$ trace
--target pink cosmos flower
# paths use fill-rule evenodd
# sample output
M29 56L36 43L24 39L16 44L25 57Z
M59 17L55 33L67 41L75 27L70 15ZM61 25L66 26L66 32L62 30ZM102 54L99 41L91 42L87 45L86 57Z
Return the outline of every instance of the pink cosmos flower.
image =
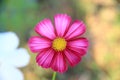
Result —
M54 21L55 25L52 25L52 23L50 19L45 19L41 21L35 26L35 31L41 36L35 36L30 38L29 42L29 46L31 51L34 52L38 53L37 58L36 56L36 61L38 64L38 65L43 67L44 68L51 68L55 71L62 73L66 71L68 67L67 63L71 64L70 65L70 66L74 66L80 62L83 55L85 55L88 47L88 40L86 38L80 37L85 31L86 29L85 24L81 21L77 20L70 24L71 20L71 17L66 14L57 14L56 16L55 14Z

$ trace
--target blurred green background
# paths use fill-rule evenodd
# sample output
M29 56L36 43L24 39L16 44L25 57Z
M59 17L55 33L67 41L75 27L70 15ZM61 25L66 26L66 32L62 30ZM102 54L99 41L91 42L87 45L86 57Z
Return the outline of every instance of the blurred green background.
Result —
M0 0L0 32L11 31L16 32L20 39L20 46L25 47L29 52L31 56L31 60L28 66L25 67L21 69L23 71L25 78L25 80L51 80L52 72L52 70L42 68L37 66L35 62L35 54L31 54L31 51L28 49L27 42L30 36L37 35L34 31L34 26L41 20L48 17L52 19L53 21L53 16L57 13L66 13L71 16L73 20L78 19L82 20L86 23L87 27L87 31L85 35L83 36L85 36L89 39L90 43L89 49L87 54L83 59L80 64L79 64L75 67L71 68L71 66L66 73L62 74L58 74L56 80L120 80L120 0Z

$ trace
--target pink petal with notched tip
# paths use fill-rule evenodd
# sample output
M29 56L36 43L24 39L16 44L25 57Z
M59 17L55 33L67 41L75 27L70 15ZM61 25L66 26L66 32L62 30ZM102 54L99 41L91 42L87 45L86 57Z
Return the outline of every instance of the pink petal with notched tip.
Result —
M55 20L55 25L57 36L62 37L65 33L65 32L68 28L71 21L71 17L65 14L57 14L57 16L56 14L54 18Z
M62 53L58 52L60 53L56 53L56 55L54 57L53 64L52 62L51 68L56 71L62 73L66 71L68 67L67 67L65 59Z
M29 40L29 46L31 51L34 52L39 52L44 49L49 48L51 45L51 41L47 39L43 38L42 38L35 36L36 37L31 37Z
M84 33L86 28L84 23L81 21L76 20L68 30L65 36L66 39L68 40L72 38L74 38L83 34Z
M66 58L71 66L75 66L77 64L81 61L81 56L77 55L76 52L68 50L65 50L64 53L66 57Z
M82 56L86 53L88 46L88 40L85 38L77 38L79 39L75 39L71 41L69 41L67 46L69 49L78 53Z
M54 54L55 54L53 50L51 49L47 50L45 50L38 54L37 58L36 56L36 61L38 64L39 65L43 67L44 68L49 68L51 65Z
M46 37L50 39L54 39L55 37L55 32L54 28L50 19L45 19L41 21L36 25L35 30L36 32L42 36Z

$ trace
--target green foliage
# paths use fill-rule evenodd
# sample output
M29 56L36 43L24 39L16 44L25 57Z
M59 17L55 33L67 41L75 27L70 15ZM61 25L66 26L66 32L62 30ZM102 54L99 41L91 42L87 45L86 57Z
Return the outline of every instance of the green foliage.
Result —
M29 34L29 30L34 27L34 26L36 23L37 22L42 18L38 15L37 14L38 9L37 8L37 3L33 0L4 0L4 2L2 3L4 6L4 11L3 9L0 13L0 29L3 29L0 31L13 31L17 33L20 37L22 41L25 41L26 37L25 35L27 34L27 35Z

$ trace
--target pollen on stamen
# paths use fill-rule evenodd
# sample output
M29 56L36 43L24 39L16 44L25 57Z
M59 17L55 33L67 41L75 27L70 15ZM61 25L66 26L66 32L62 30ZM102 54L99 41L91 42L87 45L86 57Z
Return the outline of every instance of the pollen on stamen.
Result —
M59 37L55 39L54 39L52 43L52 48L56 51L63 51L66 47L67 43L65 39L60 37Z

